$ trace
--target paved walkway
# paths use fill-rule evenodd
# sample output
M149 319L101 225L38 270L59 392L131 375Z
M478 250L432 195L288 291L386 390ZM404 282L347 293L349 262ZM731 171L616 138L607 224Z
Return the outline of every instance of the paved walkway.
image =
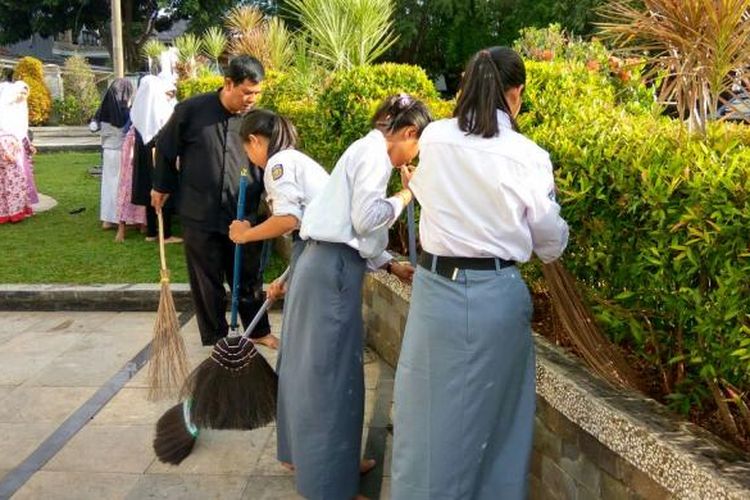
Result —
M296 499L292 476L275 461L275 428L271 426L249 432L233 431L203 431L191 455L178 468L160 463L155 457L151 446L156 419L174 402L151 403L147 400L145 348L151 338L154 313L74 312L0 312L0 498L7 498L11 490L15 499L138 499L147 498L208 499ZM379 459L381 465L363 481L363 492L372 498L388 498L389 485L387 455L391 437L386 430L392 390L392 370L371 354L365 367L367 394L366 407L365 454ZM184 314L184 335L193 367L206 357L210 350L201 346L195 320ZM280 314L272 314L273 331L279 331ZM271 364L275 364L276 352L262 350Z

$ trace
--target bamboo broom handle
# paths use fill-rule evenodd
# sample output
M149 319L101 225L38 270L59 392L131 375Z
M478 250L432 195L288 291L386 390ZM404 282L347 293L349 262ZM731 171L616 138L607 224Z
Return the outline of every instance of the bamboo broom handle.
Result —
M161 271L166 273L167 269L165 250L164 233L162 210L161 208L156 209L158 224L158 231L159 243L160 259ZM154 168L156 164L156 147L151 148L152 162L152 168Z
M157 218L158 222L159 244L160 257L161 267L161 272L166 272L167 268L165 252L164 230L163 223L163 219L162 212L161 208L156 210Z

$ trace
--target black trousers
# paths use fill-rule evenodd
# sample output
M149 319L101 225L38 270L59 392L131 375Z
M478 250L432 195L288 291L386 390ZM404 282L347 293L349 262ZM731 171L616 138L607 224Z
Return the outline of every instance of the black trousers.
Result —
M147 228L146 237L158 237L158 221L156 211L150 204L146 208L146 214ZM172 222L174 209L166 204L162 210L162 215L164 227L164 238L167 239L172 236Z
M226 314L228 302L224 284L228 283L231 289L233 277L234 245L226 234L204 231L189 227L183 227L184 246L191 289L198 324L203 345L212 345L228 333L228 324ZM247 244L243 246L239 299L239 314L244 328L250 323L262 304L262 277L258 276L262 246L262 242ZM255 339L270 334L270 326L267 314L265 313L250 336Z

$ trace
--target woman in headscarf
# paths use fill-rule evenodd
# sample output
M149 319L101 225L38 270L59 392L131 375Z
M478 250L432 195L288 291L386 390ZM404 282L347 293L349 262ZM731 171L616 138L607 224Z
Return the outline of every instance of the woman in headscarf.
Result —
M0 129L12 134L21 142L23 151L23 169L26 180L29 203L34 204L40 202L34 179L32 157L36 151L29 139L28 101L29 87L24 81L20 80L9 84L8 92L12 94L11 102L3 103L2 110L0 114Z
M119 222L117 215L117 203L119 176L121 161L121 153L127 125L129 121L129 111L133 90L132 82L123 78L119 78L114 81L106 92L95 118L101 125L101 139L103 152L102 163L100 214L104 229L110 229L116 226Z
M175 85L161 77L147 75L142 78L131 109L131 118L133 125L134 142L132 190L132 204L145 206L147 226L146 241L155 241L158 236L157 214L151 203L152 175L154 164L156 140L159 132L172 115L176 101L175 97L176 91ZM174 203L171 197L162 209L165 243L178 243L183 240L172 235L172 216L174 212Z
M28 189L28 180L24 171L24 146L9 121L2 119L0 123L0 223L18 222L32 215L32 211ZM21 100L25 101L27 94L22 86L5 82L0 85L0 117L7 117L9 111Z

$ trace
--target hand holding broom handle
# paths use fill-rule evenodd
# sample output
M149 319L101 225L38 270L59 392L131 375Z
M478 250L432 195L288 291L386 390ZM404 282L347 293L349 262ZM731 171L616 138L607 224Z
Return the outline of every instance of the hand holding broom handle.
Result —
M246 329L243 335L244 338L248 338L254 329L257 325L263 315L268 309L275 300L270 299L266 299ZM288 266L280 277L282 284L288 277L290 270Z
M230 332L238 332L238 327L239 286L240 282L242 247L241 244L235 244L233 271L232 298L231 305ZM243 168L240 175L240 180L237 210L237 220L244 220L246 197L246 190L248 182L248 172L247 168Z

